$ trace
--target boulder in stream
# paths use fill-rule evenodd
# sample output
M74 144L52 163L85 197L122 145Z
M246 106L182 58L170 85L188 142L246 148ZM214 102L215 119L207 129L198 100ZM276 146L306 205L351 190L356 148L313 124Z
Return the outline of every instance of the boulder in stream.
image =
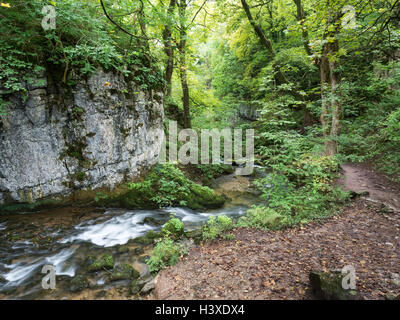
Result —
M71 279L70 284L69 291L74 292L78 292L83 290L89 287L89 282L87 278L83 275L77 275Z
M110 275L110 280L113 281L119 280L136 279L140 276L139 272L130 265L128 264L123 264L115 267Z
M112 256L108 254L104 254L101 258L93 262L93 263L89 265L88 270L88 271L92 272L94 271L98 271L106 269L112 269L114 265L114 261Z
M141 277L137 280L133 280L131 286L131 293L133 294L137 294L139 293L144 295L150 293L150 291L154 289L155 288L155 284L154 277L150 275L146 275L145 277Z

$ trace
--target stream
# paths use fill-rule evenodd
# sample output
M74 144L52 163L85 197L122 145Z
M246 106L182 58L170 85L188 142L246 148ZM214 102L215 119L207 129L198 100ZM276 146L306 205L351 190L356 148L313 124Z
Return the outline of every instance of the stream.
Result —
M232 197L237 201L231 201L222 208L217 210L201 211L194 211L187 208L175 207L152 210L139 210L84 208L75 207L46 210L34 213L12 214L0 217L0 299L63 299L76 298L77 294L69 290L72 277L84 273L87 267L87 256L94 256L98 257L105 253L111 254L117 264L128 263L141 273L147 268L145 261L151 254L152 246L134 241L151 230L159 231L164 223L174 214L183 221L186 231L194 230L206 222L211 216L226 215L232 217L238 217L246 213L249 206L256 201L254 195L247 194L242 200L236 194ZM110 283L103 272L95 272L89 280L91 287L100 291L108 290L117 288L121 283ZM52 265L56 271L57 288L53 290L44 290L41 284L42 278L46 275L41 272L44 265ZM96 298L97 296L84 296L84 298ZM114 293L120 299L120 292Z

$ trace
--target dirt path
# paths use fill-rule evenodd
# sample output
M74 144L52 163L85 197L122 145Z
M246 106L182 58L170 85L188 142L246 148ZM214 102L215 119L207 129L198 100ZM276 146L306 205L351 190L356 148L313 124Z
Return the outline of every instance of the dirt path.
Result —
M367 167L348 164L342 167L344 175L339 181L345 188L360 192L369 191L369 199L361 198L356 200L340 214L324 221L294 229L278 231L267 231L243 229L234 230L235 241L219 241L192 248L187 256L175 266L161 271L157 277L156 288L151 298L156 299L311 299L308 276L310 271L315 269L324 270L340 269L346 265L351 265L355 267L357 279L356 286L363 299L384 299L388 293L398 295L400 292L400 214L397 210L399 193L396 185L386 180ZM379 202L385 202L397 211L388 210Z
M341 184L347 190L351 190L359 193L368 192L367 200L382 203L394 211L400 212L400 190L399 186L376 172L371 166L364 164L353 164L349 163L341 166L342 172L342 176L337 183Z

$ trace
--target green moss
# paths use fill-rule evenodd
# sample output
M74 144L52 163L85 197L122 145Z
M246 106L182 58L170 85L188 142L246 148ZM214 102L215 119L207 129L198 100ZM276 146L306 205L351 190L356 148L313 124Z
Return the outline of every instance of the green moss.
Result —
M122 246L118 246L117 250L118 254L119 252L120 254L129 252L129 247L125 245L120 245Z
M131 127L127 128L120 127L120 131L124 138L128 137L130 132L132 128Z
M104 254L99 260L97 260L90 265L89 264L88 271L92 272L106 269L112 269L114 265L114 261L112 256L108 254Z
M319 299L330 300L354 300L358 299L358 293L354 290L345 290L342 285L344 274L337 272L329 272L315 271L311 271L309 275L311 289L314 296Z
M212 189L194 183L191 187L191 192L187 200L187 206L192 209L215 208L222 207L226 200L226 198L222 196L217 195Z
M162 237L162 235L158 232L151 230L149 230L146 234L146 238L149 239L154 240Z
M0 205L0 213L2 212L6 213L11 212L21 211L22 212L28 212L40 210L48 208L61 207L59 206L65 205L65 200L51 199L45 199L47 200L43 200L31 203L11 203L3 205Z
M196 229L189 231L185 232L185 236L190 239L193 239L196 244L198 244L203 238L203 230L201 229Z
M110 280L112 281L121 280L131 279L135 279L139 278L140 274L137 270L134 269L131 265L127 264L122 264L124 265L117 266L114 268L110 276Z
M70 285L69 290L72 292L78 292L88 288L89 284L89 283L86 277L82 275L77 275L70 281Z
M95 200L98 205L131 208L138 208L151 209L169 206L184 206L197 210L208 208L216 208L220 207L224 204L226 199L224 197L216 195L214 191L207 187L196 184L187 178L182 171L170 164L164 165L156 165L151 173L149 173L144 181L127 184L124 189L112 195L98 194Z
M73 174L70 177L76 181L82 182L86 180L86 174L83 172L77 172Z
M83 137L76 139L71 143L67 143L66 146L60 154L59 160L63 160L65 157L69 157L74 158L78 160L80 166L84 168L88 168L92 165L92 161L90 160L85 156L84 155L84 151L87 146L87 144L86 137Z
M162 234L154 231L152 230L151 230L147 232L146 235L133 239L132 242L140 244L145 245L153 244L156 239L162 238Z

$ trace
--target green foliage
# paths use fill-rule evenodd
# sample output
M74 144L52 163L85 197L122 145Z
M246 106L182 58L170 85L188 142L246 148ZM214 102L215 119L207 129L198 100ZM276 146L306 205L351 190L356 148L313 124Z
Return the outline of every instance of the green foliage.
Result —
M400 132L399 128L400 114L400 91L398 85L400 81L400 62L375 63L373 67L365 72L360 78L349 83L346 99L348 114L343 134L339 138L341 157L341 161L372 161L376 163L376 167L391 179L396 181L400 181L400 176L398 170L400 159Z
M156 244L153 250L152 255L146 262L148 264L150 272L157 272L162 269L166 267L175 265L178 261L180 256L186 254L187 252L183 245L175 243L170 237L166 236Z
M164 225L161 230L162 234L167 235L172 237L177 238L181 237L184 233L184 225L181 220L172 216L170 220L166 223Z
M268 207L274 210L278 215L283 217L284 225L294 225L298 223L304 223L310 220L329 216L336 207L346 199L347 194L332 184L338 170L338 163L335 158L320 155L318 151L318 144L312 134L305 136L289 131L278 131L276 132L266 132L261 135L263 146L259 147L259 152L265 157L264 164L273 170L265 177L257 180L255 184L262 193L261 197L266 201ZM256 217L264 213L260 207L249 212Z
M187 178L184 173L172 164L156 164L152 171L147 174L145 180L141 182L128 183L124 190L113 195L107 196L100 194L97 195L97 203L101 205L114 206L133 208L155 208L173 206L185 206L193 209L212 208L216 208L221 206L226 202L224 198L215 194L213 190L207 187L196 184Z
M229 174L233 173L233 169L232 166L223 164L196 164L198 165L194 165L196 169L199 173L204 184L209 186L213 180L214 179L219 177L225 174Z
M229 235L225 233L230 230L234 227L234 224L232 218L222 215L221 216L215 217L210 217L210 218L207 223L203 227L203 232L202 236L204 240L214 240L218 238L219 237L221 237L225 239L231 239L233 235Z
M243 227L265 229L271 229L273 230L281 228L288 224L288 217L283 216L283 215L278 213L271 208L266 207L262 206L257 206L247 211L246 215L240 218L237 224L238 227Z
M90 73L101 67L107 70L114 70L132 78L144 89L159 88L163 86L162 75L155 65L150 65L151 54L144 46L138 46L133 50L129 38L115 35L113 28L108 23L100 7L94 1L72 0L57 1L56 12L56 29L44 31L41 25L43 15L41 11L45 2L38 0L28 1L16 0L7 8L1 7L2 17L2 23L0 27L0 33L8 37L0 37L0 114L4 114L7 104L6 95L15 92L26 93L27 86L43 73L45 65L51 67L53 73L59 72L59 79L71 84L68 74L71 69L77 70L82 74Z

